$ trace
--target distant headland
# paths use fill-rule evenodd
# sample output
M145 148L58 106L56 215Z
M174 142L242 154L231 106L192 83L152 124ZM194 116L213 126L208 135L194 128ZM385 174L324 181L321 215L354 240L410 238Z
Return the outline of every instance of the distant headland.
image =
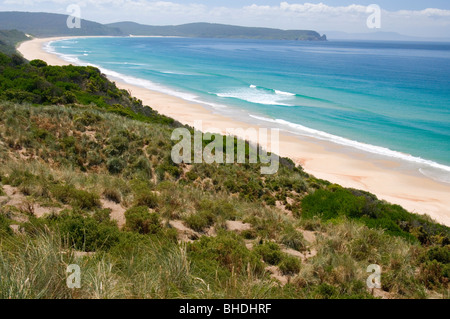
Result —
M11 30L15 29L36 37L67 36L127 36L131 35L142 36L167 36L209 38L252 39L283 40L300 41L327 41L327 36L311 30L286 30L266 28L234 26L230 25L206 23L193 23L174 26L155 26L139 24L134 22L120 22L109 24L101 24L96 22L85 20L81 20L81 28L68 28L66 25L67 15L48 13L20 12L0 12L0 30Z

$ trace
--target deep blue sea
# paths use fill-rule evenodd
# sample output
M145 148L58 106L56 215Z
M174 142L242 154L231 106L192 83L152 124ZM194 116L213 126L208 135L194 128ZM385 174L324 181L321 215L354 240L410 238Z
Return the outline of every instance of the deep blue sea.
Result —
M90 64L97 66L106 74L120 78L124 81L208 105L220 113L235 112L244 120L264 122L297 134L312 136L405 161L413 165L424 174L444 182L450 182L450 43L368 42L309 42L217 39L123 37L119 38L85 38L64 40L50 43L46 49L58 53L66 60L83 65Z

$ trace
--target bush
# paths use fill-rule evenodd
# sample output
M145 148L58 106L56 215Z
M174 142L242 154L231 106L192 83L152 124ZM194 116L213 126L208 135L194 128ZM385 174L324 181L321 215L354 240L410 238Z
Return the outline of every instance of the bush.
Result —
M150 213L148 207L140 206L128 209L125 213L126 221L126 226L127 230L133 231L137 232L141 234L155 234L161 231L162 229L160 218L158 214L154 213Z
M358 220L366 225L370 228L384 229L388 234L402 237L411 242L415 242L420 241L422 244L429 245L434 237L440 237L444 243L450 236L450 228L429 222L422 216L410 213L398 205L393 205L380 201L373 195L369 193L352 189L346 189L336 185L331 185L326 189L320 189L311 194L307 195L302 201L302 217L309 219L313 218L317 216L323 220L335 220L344 216L348 218Z
M46 67L47 65L48 64L44 61L39 59L35 59L35 60L30 61L30 65L38 68Z
M186 177L189 179L187 180L194 181L200 176L197 173L190 171L186 173Z
M149 192L144 192L137 195L136 198L135 202L135 206L145 206L149 208L156 208L158 205L158 199L157 195L153 193L148 191Z
M314 289L313 296L314 298L321 299L330 299L337 295L338 292L336 288L326 283L322 283Z
M235 220L237 216L237 213L233 205L229 202L225 200L203 200L196 206L199 211L207 212L214 216L220 216L227 220Z
M103 196L110 201L120 204L122 200L121 192L116 189L112 188L106 188L103 192Z
M207 227L209 227L213 225L215 220L215 217L213 213L209 211L201 211L194 214L189 215L185 220L186 224L192 229L196 231L200 232L204 231Z
M143 156L140 156L133 165L132 167L134 171L138 171L139 176L143 178L149 179L152 178L152 167L150 162L147 157Z
M74 120L74 123L79 123L83 125L84 126L90 126L97 123L101 121L102 119L100 116L89 111L86 111L79 117ZM71 92L67 92L70 93L66 95L66 99L76 99L76 97ZM70 103L74 103L69 101L68 101Z
M78 190L71 185L66 185L62 186L60 185L56 185L52 187L51 191L54 197L61 202L65 204L69 204L73 206L81 209L90 210L97 208L101 206L100 199L98 195L82 190Z
M10 224L6 217L1 214L0 215L0 234L6 234L11 235L13 232L11 228L10 229Z
M107 167L108 171L112 174L119 174L123 171L127 164L126 163L123 159L117 157L113 157L107 161Z
M421 259L424 261L431 261L435 260L441 263L446 264L450 264L450 246L446 246L442 247L433 247L427 250L427 251Z
M300 271L301 265L301 263L299 259L295 257L291 256L284 256L284 257L279 266L280 270L281 271L283 275L292 275L296 274Z
M91 210L95 208L97 208L101 206L99 195L82 190L75 190L74 195L73 193L74 200L73 204L75 207L79 207L81 209Z
M227 269L224 280L229 279L229 272L233 271L236 273L246 274L248 265L254 271L260 275L263 271L264 267L255 253L247 249L242 239L235 234L223 232L216 237L211 237L203 236L197 241L188 246L189 255L199 270L206 273L211 276L217 273L217 266Z
M280 248L276 243L272 242L266 242L256 247L255 250L262 258L265 262L271 265L277 265L281 262L283 255Z
M93 218L89 217L84 217L75 213L68 214L58 217L57 224L63 237L67 238L70 244L74 249L88 252L102 250L107 250L111 247L119 242L120 233L117 227L103 224L100 223Z
M427 288L431 289L442 286L440 284L448 284L448 279L443 275L448 275L448 269L441 263L435 260L431 261L428 261L420 266L419 279Z
M161 181L163 179L164 175L165 172L169 173L172 176L178 179L180 176L182 172L182 170L177 166L170 163L163 163L157 167L156 171Z
M110 146L109 150L110 155L122 155L126 150L127 152L128 148L129 143L128 139L123 136L114 136L109 140Z
M306 246L305 241L303 235L299 232L292 228L291 229L285 230L281 237L281 243L295 250L300 251L305 250Z
M98 222L100 223L107 224L111 222L111 210L109 209L100 209L95 211L92 217Z

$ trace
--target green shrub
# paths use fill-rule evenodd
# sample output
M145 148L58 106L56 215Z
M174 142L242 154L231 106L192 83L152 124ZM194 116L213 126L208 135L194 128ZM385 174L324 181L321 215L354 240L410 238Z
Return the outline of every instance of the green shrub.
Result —
M249 240L254 239L257 237L257 234L255 230L253 229L247 229L249 230L245 230L241 232L241 236L245 239Z
M52 194L56 199L65 204L69 204L74 207L86 210L91 210L101 206L99 195L82 190L77 189L71 185L54 185L51 189Z
M300 270L301 266L301 263L299 259L295 257L286 255L287 256L284 256L280 264L279 265L280 271L281 271L283 275L293 275L297 274Z
M108 171L112 174L119 174L123 171L127 164L123 159L116 157L111 157L107 162L107 167Z
M103 163L103 159L100 153L99 153L95 151L88 151L86 157L87 160L89 164L88 165L92 167L92 166L96 166L101 164Z
M293 249L298 251L302 251L306 249L306 246L304 238L302 234L296 230L292 228L288 228L290 229L285 230L281 237L281 243Z
M156 208L158 205L158 199L157 195L149 191L148 191L140 193L136 196L135 205L136 206L145 206L149 208Z
M197 173L190 171L186 173L186 177L189 179L187 180L194 181L200 176Z
M90 126L99 122L103 119L98 115L90 111L84 111L82 115L74 120L75 124L79 123L83 125L84 126ZM70 93L66 98L76 99L75 95L72 94L74 93L68 92ZM74 95L73 96L72 98L70 94ZM68 103L72 103L74 102L70 102Z
M38 68L46 67L48 64L44 61L39 59L35 59L35 60L30 61L30 65Z
M334 287L326 283L322 283L314 289L313 296L314 298L321 299L331 299L335 297L338 293L337 288Z
M92 217L98 222L100 223L109 224L107 223L111 222L111 209L100 209L95 211Z
M267 242L255 247L255 252L257 252L265 262L271 265L277 265L281 262L283 255L280 248L276 243L272 242Z
M99 196L96 194L92 193L82 190L76 190L73 195L74 200L73 204L75 207L79 207L81 209L92 210L92 209L100 207L101 205Z
M143 178L150 179L152 176L152 166L150 162L147 157L143 156L140 156L133 165L132 167L133 171L135 171Z
M122 200L122 197L120 191L115 188L106 188L103 192L103 196L110 201L120 204Z
M111 147L109 150L109 155L114 155L112 156L121 155L128 150L129 143L130 143L126 137L122 136L113 136L109 141L109 143Z
M335 220L344 216L348 218L358 220L366 225L370 228L375 228L384 229L388 234L402 237L411 242L417 242L418 239L422 244L428 245L432 242L434 237L442 238L442 241L450 240L450 228L429 222L422 216L410 213L398 205L393 205L380 201L373 195L369 193L352 189L346 189L336 185L331 185L326 189L320 189L311 194L307 195L302 201L302 217L309 219L313 218L317 216L323 220Z
M10 227L10 223L5 216L3 216L0 212L0 234L3 234L12 235L13 233L12 229Z
M419 274L419 279L427 288L432 289L439 287L443 284L448 284L448 277L444 277L446 275L448 276L448 269L441 263L436 260L432 260L425 263L421 264Z
M229 272L233 271L239 273L247 275L248 266L250 266L250 270L258 274L263 272L264 267L255 253L247 249L242 239L232 233L220 232L217 237L211 237L203 236L197 241L188 246L189 255L193 261L195 268L202 273L214 278L214 276L220 268L224 268L225 273L221 272L224 276L224 280L229 279Z
M177 166L173 164L169 163L163 163L157 167L156 171L161 181L163 179L164 175L165 172L169 173L172 176L176 178L179 178L182 172L182 170Z
M227 220L235 220L237 216L237 212L233 204L225 200L208 200L204 199L197 204L197 209L204 212L209 215L216 216L220 216Z
M192 229L196 231L200 232L204 231L207 227L209 227L213 225L215 221L215 217L213 213L212 212L207 210L203 210L188 216L184 219L187 225Z
M155 234L161 231L162 227L159 215L155 213L150 213L148 207L140 206L128 209L125 213L126 221L126 227L128 230L137 232L141 234Z
M118 243L120 235L120 233L117 227L108 225L101 224L93 218L89 217L84 217L75 213L69 213L71 214L64 215L58 218L56 227L58 227L61 233L69 242L74 249L88 252L100 250L107 250L114 245Z
M446 245L448 246L440 247L433 247L427 250L425 254L421 257L422 261L431 261L435 260L441 263L446 264L450 264L450 245Z

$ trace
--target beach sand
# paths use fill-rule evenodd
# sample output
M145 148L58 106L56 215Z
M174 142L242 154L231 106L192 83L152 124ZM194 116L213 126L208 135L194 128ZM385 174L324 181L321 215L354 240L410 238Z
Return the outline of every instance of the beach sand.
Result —
M303 166L304 170L318 178L349 187L360 189L376 194L379 198L395 204L399 204L409 211L421 214L427 214L433 219L450 227L450 184L440 183L404 167L402 163L394 160L384 159L357 151L329 142L308 137L290 135L281 131L280 136L279 155L290 158ZM133 96L142 100L144 104L151 107L160 113L170 117L184 124L193 125L195 121L202 120L204 131L213 126L223 133L230 128L241 128L246 129L252 127L258 129L258 126L243 122L215 113L204 106L175 97L122 82L112 78L119 88L129 90ZM68 65L69 63L63 60L56 55L48 53L43 49L44 45L50 41L69 38L55 38L35 39L23 43L17 48L27 60L40 59L52 65Z

